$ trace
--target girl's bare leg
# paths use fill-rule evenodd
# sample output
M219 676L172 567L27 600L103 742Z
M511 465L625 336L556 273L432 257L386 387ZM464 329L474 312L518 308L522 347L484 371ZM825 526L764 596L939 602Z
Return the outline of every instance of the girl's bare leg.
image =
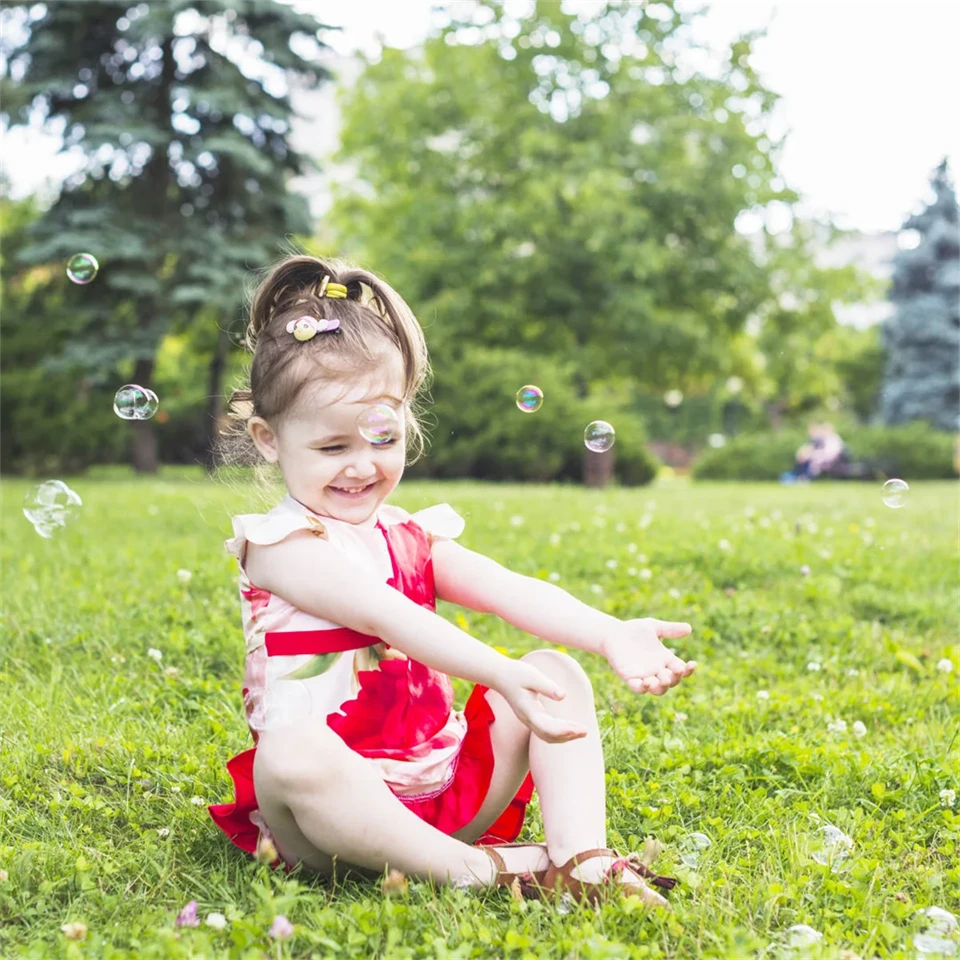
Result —
M433 878L438 883L459 882L480 887L492 883L496 872L487 854L439 831L412 813L394 796L370 762L354 752L319 718L315 722L262 733L255 756L254 779L259 809L272 834L279 853L291 865L299 861L327 875L332 874L334 856L343 869L358 867L380 874L388 867L421 879Z
M546 649L531 652L523 657L561 685L567 694L561 702L540 698L546 710L555 716L571 719L588 731L585 737L564 743L550 744L536 737L519 721L506 701L494 691L488 691L486 698L497 718L491 728L496 764L490 791L476 818L455 835L472 842L481 836L512 799L528 769L532 772L538 793L550 860L562 866L575 854L586 850L606 847L605 769L591 682L580 665L571 657L558 651ZM574 871L580 879L593 882L599 881L613 862L610 858L595 858ZM637 879L624 870L623 880L634 883Z

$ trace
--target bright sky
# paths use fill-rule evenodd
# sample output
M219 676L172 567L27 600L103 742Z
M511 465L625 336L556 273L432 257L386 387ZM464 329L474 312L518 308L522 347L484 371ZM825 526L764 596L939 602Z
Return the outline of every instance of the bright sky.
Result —
M840 225L870 231L895 229L924 196L929 173L946 154L956 179L960 161L960 127L955 118L956 91L960 90L960 61L955 46L960 30L960 2L941 0L718 0L710 4L697 33L709 46L719 50L739 33L767 25L769 34L756 44L754 62L767 86L781 95L777 118L780 128L789 132L780 166L786 182L804 196L806 212L832 215ZM408 46L419 42L430 28L432 0L295 0L323 22L345 28L328 40L338 52L376 51L378 34L391 46ZM53 142L36 134L25 136L16 132L5 137L3 164L18 193L27 192L57 173L61 163L52 157Z

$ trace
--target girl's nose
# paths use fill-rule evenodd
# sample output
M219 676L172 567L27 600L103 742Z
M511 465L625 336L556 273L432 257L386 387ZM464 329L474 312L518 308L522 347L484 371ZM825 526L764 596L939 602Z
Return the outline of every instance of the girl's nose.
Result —
M368 479L375 475L376 469L374 459L368 454L355 457L345 469L346 476L352 479Z

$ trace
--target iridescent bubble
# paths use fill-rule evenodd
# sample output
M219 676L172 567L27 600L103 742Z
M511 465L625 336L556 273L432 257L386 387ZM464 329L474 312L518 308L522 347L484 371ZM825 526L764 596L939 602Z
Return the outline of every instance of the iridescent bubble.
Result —
M712 844L711 840L705 834L696 832L687 835L680 840L679 847L681 861L693 870L698 866L701 856Z
M606 421L598 420L592 422L585 428L584 441L587 448L595 452L605 452L613 446L615 441L615 429Z
M49 539L79 515L82 501L78 494L60 480L50 480L28 490L23 499L23 514L33 524L36 531L40 536Z
M70 258L67 264L66 271L68 278L73 282L80 285L84 285L92 281L97 275L99 268L98 260L90 253L79 253Z
M894 509L902 508L906 505L909 488L908 484L904 481L900 479L892 479L885 482L882 488L882 498L885 505Z
M810 854L811 858L822 865L828 866L835 871L849 855L853 848L854 844L853 840L837 827L830 825L824 825L813 836L810 843Z
M708 442L711 447L716 449L725 446L726 440L725 435L718 433L709 434Z
M156 394L151 390L135 384L126 384L116 392L114 400L114 411L121 418L127 420L142 420L152 418L157 411L159 402Z
M516 403L518 407L522 412L529 413L536 412L541 407L543 400L543 392L536 385L525 385L516 393Z
M668 391L664 395L664 403L669 407L674 408L679 406L683 401L683 393L678 389L673 389Z
M947 910L937 906L931 906L914 914L911 925L914 933L913 944L918 957L925 958L957 956L958 948L958 922L956 917Z
M358 416L357 421L358 430L363 438L376 445L383 445L398 437L401 431L400 422L397 412L391 407L385 404L377 404L366 409Z

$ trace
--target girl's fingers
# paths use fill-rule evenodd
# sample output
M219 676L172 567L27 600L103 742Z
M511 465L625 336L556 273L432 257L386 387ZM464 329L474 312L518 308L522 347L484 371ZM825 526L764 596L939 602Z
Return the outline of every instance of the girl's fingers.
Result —
M586 736L586 730L572 725L568 721L554 717L544 711L540 711L532 719L531 729L539 737L547 742L564 742Z
M692 629L691 624L684 622L671 622L658 620L654 619L653 622L657 636L662 639L667 638L675 639L684 637L691 633Z
M560 686L536 668L534 668L535 675L524 686L529 690L543 695L553 700L559 701L564 699L566 695L566 691Z

